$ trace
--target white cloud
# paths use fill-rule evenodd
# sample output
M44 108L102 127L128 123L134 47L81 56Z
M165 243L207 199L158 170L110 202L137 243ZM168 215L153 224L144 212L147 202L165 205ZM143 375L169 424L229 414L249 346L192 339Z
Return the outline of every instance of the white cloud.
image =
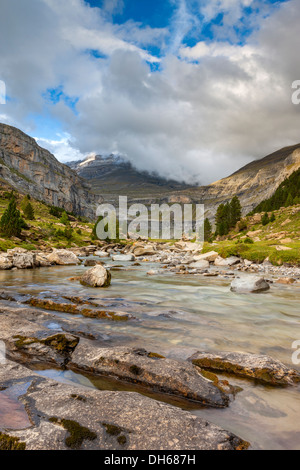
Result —
M5 105L5 113L15 124L34 135L35 129L27 113L43 114L46 103L42 95L48 89L63 85L66 95L79 98L76 117L65 103L61 102L50 108L52 116L60 120L67 135L38 143L50 149L63 161L81 158L87 154L117 152L124 155L139 169L158 171L161 175L187 181L207 183L229 174L254 158L261 157L282 146L300 141L299 128L299 108L291 104L291 83L300 78L299 56L300 44L299 28L300 12L298 0L287 1L270 17L263 19L261 14L256 17L260 30L254 32L245 45L232 45L218 35L218 41L200 42L193 47L182 47L182 38L195 23L187 8L188 2L181 1L173 22L171 48L162 61L162 71L152 73L146 61L158 60L143 47L166 39L167 30L153 29L130 22L120 26L111 24L100 9L92 9L79 0L25 0L1 0L0 43L6 45L0 55L0 78L6 81L9 95L14 98ZM228 14L228 22L223 32L230 29L229 13L237 6L236 21L241 19L243 1L212 1L205 3L207 22L221 10ZM86 53L87 49L97 49L109 57L99 60ZM180 48L180 58L174 53Z

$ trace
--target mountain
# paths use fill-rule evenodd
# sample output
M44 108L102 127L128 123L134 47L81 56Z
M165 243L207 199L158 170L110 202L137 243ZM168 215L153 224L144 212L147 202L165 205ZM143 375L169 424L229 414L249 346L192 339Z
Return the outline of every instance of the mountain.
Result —
M182 203L200 203L205 204L206 216L213 220L218 205L232 199L233 195L238 195L241 200L244 215L248 213L262 201L272 196L281 183L300 167L300 144L284 148L262 159L253 161L230 176L207 186L190 186L171 181L167 181L157 176L135 170L130 163L125 162L119 157L110 156L106 158L101 156L92 156L80 162L72 162L67 164L72 168L82 177L89 181L95 192L101 192L106 201L116 203L119 195L127 195L130 202L142 202L148 205L155 202Z
M16 128L0 123L0 179L23 194L30 194L33 198L43 201L50 205L61 207L68 211L91 219L95 219L95 206L103 200L100 197L92 193L90 186L87 181L82 179L78 174L67 166L61 163L48 151L40 147L35 140Z
M113 155L105 156L96 155L87 157L85 160L66 163L70 168L76 171L78 175L88 181L91 185L94 191L104 196L107 201L115 201L119 195L127 195L131 201L136 199L140 201L145 198L151 200L161 194L171 194L175 191L184 190L193 186L188 185L171 180L167 180L156 174L136 170L129 162L125 161L122 157Z

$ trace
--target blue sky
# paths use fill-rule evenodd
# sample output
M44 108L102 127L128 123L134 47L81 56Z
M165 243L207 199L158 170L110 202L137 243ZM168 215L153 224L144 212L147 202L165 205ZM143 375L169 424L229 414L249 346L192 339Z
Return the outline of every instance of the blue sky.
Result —
M290 93L291 83L300 78L299 59L300 40L299 36L300 8L298 0L64 0L1 0L0 42L7 45L0 51L0 79L5 82L9 99L6 106L0 105L0 120L16 126L35 137L62 161L82 158L91 153L121 153L139 169L159 172L163 176L195 182L211 182L237 169L242 165L281 146L300 141L298 134L297 110L291 106Z

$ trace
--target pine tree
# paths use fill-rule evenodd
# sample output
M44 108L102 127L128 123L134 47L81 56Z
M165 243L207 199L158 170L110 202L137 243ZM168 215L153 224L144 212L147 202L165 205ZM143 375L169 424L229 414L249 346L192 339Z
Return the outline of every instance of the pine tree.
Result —
M28 201L27 205L25 206L23 210L25 218L29 220L34 220L34 210L32 204Z
M206 218L204 222L204 241L207 242L211 241L212 237L212 226L208 218Z
M230 204L231 213L230 222L231 227L235 227L238 221L239 222L241 220L242 212L242 207L239 199L236 195L232 200Z
M21 233L22 229L26 227L25 223L21 217L20 212L17 208L17 206L15 198L11 198L7 209L4 213L0 221L0 230L3 235L7 237L19 237Z
M269 216L268 213L265 213L263 217L262 218L262 225L265 226L269 224L270 222Z
M66 225L66 226L69 225L69 219L67 213L64 211L60 220L60 223Z

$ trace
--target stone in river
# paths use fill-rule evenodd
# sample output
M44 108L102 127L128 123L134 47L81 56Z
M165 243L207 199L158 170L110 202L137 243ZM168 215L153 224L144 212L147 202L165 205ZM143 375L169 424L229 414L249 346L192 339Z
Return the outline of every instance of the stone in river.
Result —
M244 277L234 279L231 285L231 291L238 293L258 293L267 291L270 289L270 285L268 283L264 278L257 276L242 276Z
M82 276L80 281L82 285L93 287L107 287L110 285L111 281L111 275L109 271L105 269L102 265L98 265L90 269Z
M258 380L267 384L280 386L283 385L291 385L300 382L300 374L296 371L289 368L280 362L267 356L243 353L235 353L227 352L213 353L197 352L189 359L193 364L198 366L203 369L220 372L224 372L238 376Z

